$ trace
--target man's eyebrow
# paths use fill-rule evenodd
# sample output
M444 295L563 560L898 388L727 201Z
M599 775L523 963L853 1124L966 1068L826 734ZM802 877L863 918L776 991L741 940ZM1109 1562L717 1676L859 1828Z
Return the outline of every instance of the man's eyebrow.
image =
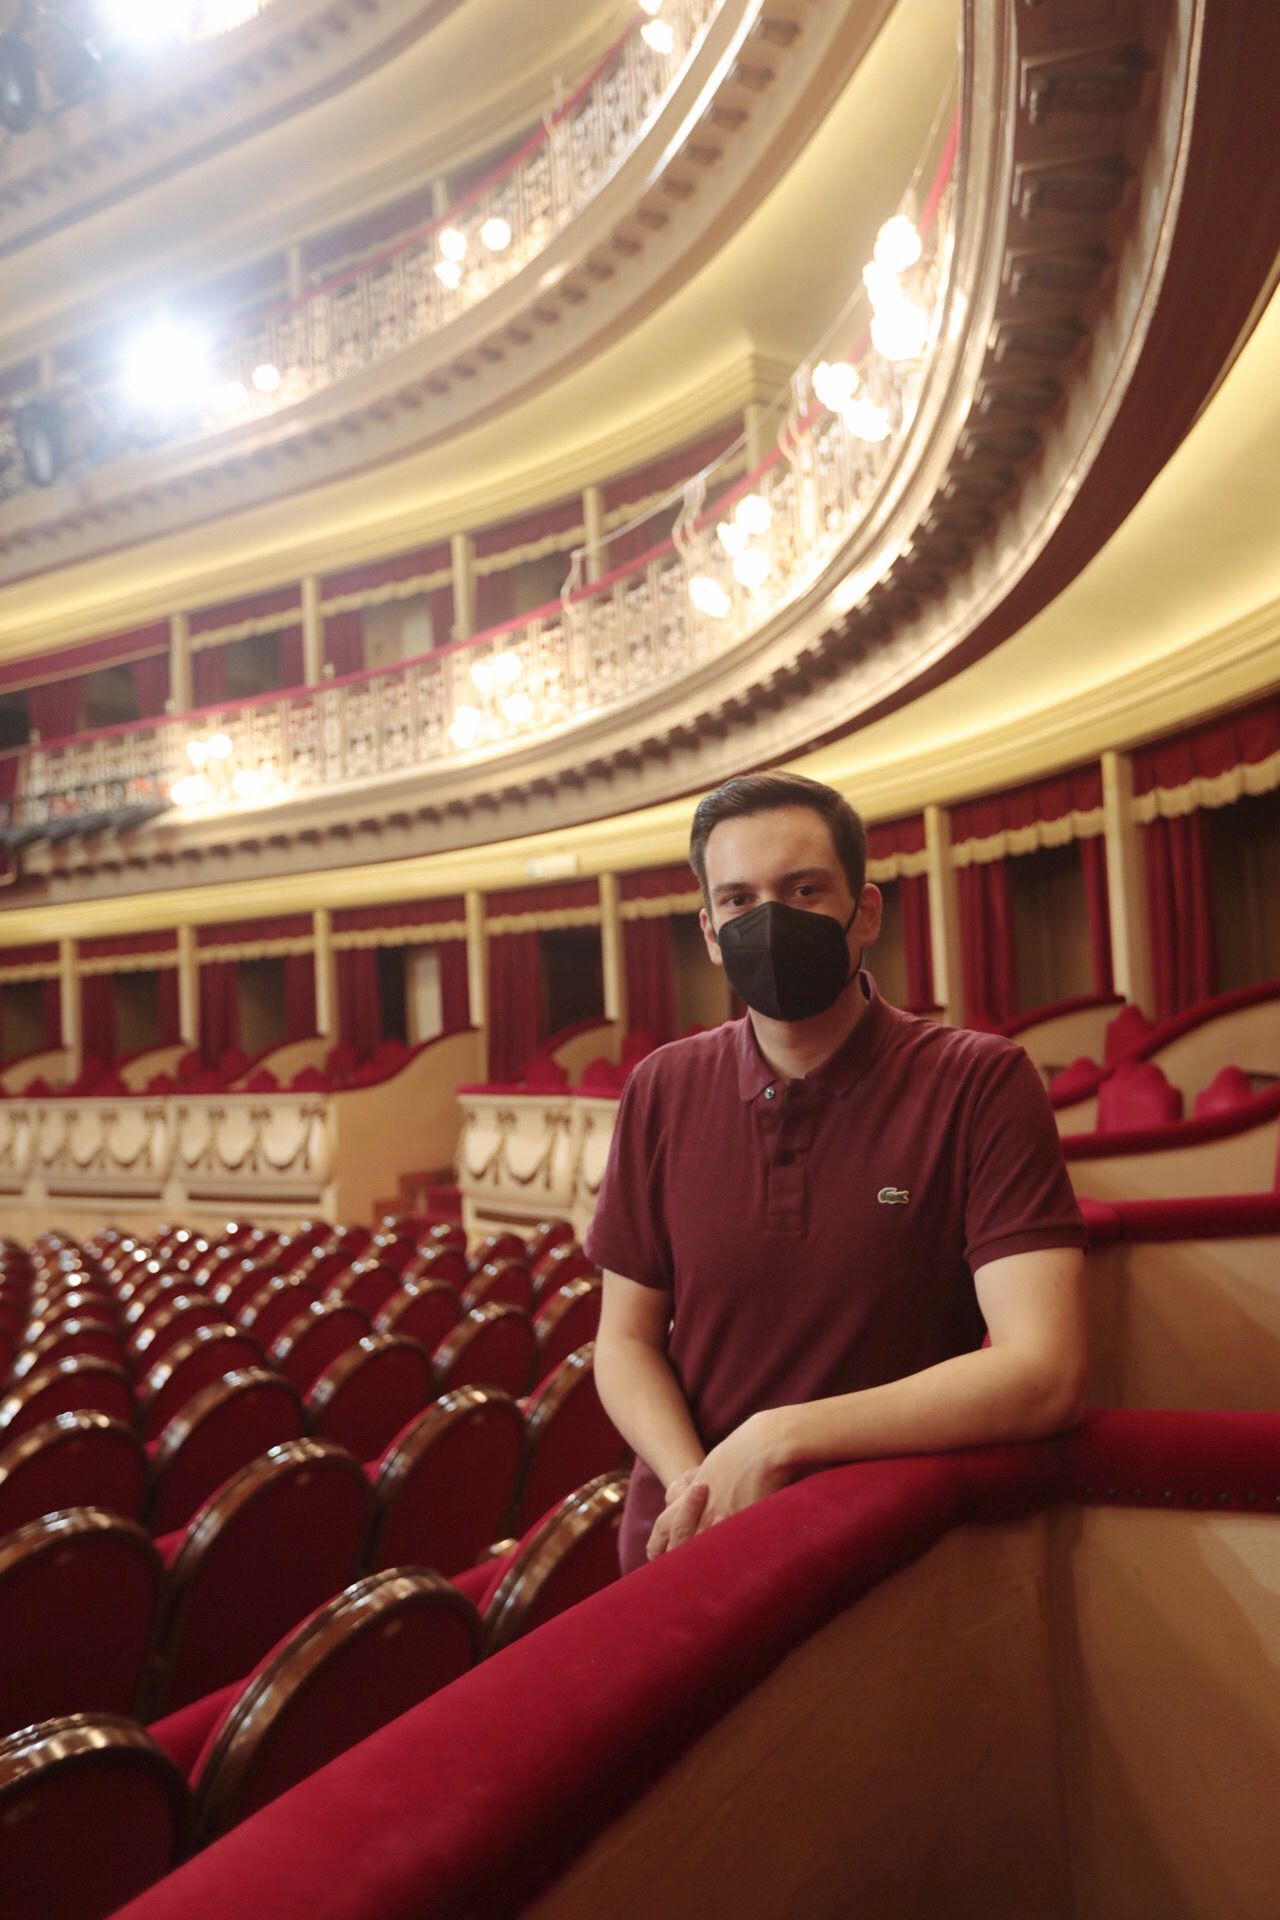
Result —
M831 880L830 870L820 866L811 866L793 870L779 877L778 885L785 887L809 879ZM719 883L711 889L714 898L740 891L754 891L753 883L745 880L739 880Z

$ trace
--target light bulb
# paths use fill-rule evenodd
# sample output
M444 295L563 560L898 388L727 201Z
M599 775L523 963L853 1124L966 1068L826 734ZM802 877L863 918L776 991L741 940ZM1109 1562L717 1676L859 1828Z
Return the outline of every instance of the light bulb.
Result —
M905 273L920 260L923 249L921 238L913 222L905 215L899 213L883 224L878 232L874 248L874 258L877 264L895 274Z
M764 584L768 577L771 569L770 557L763 549L748 547L738 554L731 564L734 576L742 586L753 592Z
M513 650L506 650L495 657L492 664L494 675L500 685L510 685L520 678L523 668L520 658Z
M234 749L234 744L230 736L224 731L220 731L213 734L207 742L207 750L209 757L220 761L230 756Z
M126 360L125 373L128 387L136 404L154 414L172 413L203 401L209 385L205 341L192 329L164 319L136 338Z
M872 344L885 359L894 362L917 359L922 355L928 337L929 317L921 307L905 300L874 315L870 328Z
M470 665L470 677L477 690L486 695L492 691L495 679L492 661L485 659L477 659Z
M760 536L767 532L772 522L772 507L760 493L751 492L741 497L734 507L734 522L750 536Z
M207 757L207 747L205 741L198 739L192 739L187 742L186 751L192 766L198 769L203 766Z
M460 285L462 277L462 268L457 262L446 259L442 259L434 263L434 271L439 280L448 288L455 289Z
M841 414L848 429L853 436L869 443L883 442L889 434L890 424L888 411L865 396L858 396Z
M879 313L904 302L905 296L896 274L873 260L863 268L863 282L874 313Z
M204 803L209 797L210 789L208 781L202 774L194 773L180 778L170 787L170 797L175 805L184 808L197 806Z
M465 705L457 708L449 730L451 738L458 747L465 750L475 744L483 724L483 717L479 710L470 706Z
M264 362L255 368L251 377L253 385L258 392L270 395L278 390L282 381L282 376L278 367L271 362Z
M466 234L456 227L445 227L438 235L438 244L440 252L446 260L458 262L464 259L468 249L468 242Z
M486 219L480 228L480 238L483 245L491 251L500 252L504 250L511 244L512 230L509 223L505 218L495 215Z
M505 719L511 724L517 726L527 724L533 717L533 703L528 693L518 691L509 695L502 703L502 711Z
M717 619L725 617L730 611L732 603L729 595L720 582L708 575L693 575L689 582L690 597L696 609L709 617Z
M239 798L246 799L259 796L263 791L267 783L265 774L260 769L240 768L232 776L231 785L233 793Z
M860 377L855 367L847 361L828 362L822 361L814 368L812 378L813 390L820 404L832 412L840 413L847 407L860 387Z
M720 522L717 526L717 536L725 552L732 558L741 553L748 543L749 535L747 528L736 521L730 522Z
M640 37L652 50L660 55L669 55L673 50L675 42L674 28L669 23L659 18L651 18L640 30Z

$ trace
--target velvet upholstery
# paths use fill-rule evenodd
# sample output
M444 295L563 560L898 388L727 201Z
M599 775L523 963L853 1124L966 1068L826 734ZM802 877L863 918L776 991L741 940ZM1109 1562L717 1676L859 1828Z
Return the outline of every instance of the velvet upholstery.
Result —
M566 1283L542 1302L535 1317L535 1333L538 1343L536 1370L540 1380L544 1379L572 1353L589 1341L593 1341L598 1330L603 1288L600 1279L583 1275Z
M0 1537L48 1513L78 1506L91 1506L132 1519L140 1516L147 1479L147 1458L137 1430L98 1412L65 1413L10 1441L0 1451Z
M540 1385L525 1405L527 1440L518 1501L510 1531L518 1536L568 1494L599 1475L619 1468L627 1449L600 1402L593 1375L594 1344L589 1343L565 1359Z
M528 1534L499 1581L484 1597L486 1650L491 1654L544 1624L620 1579L619 1533L622 1525L627 1475L617 1473L598 1476L556 1504Z
M134 1417L133 1392L122 1368L91 1358L72 1357L50 1363L10 1390L0 1404L0 1436L5 1442L64 1412L93 1409L129 1425Z
M369 1331L369 1319L362 1309L343 1303L313 1301L282 1330L270 1349L270 1363L305 1394L331 1364Z
M360 1461L376 1457L415 1414L425 1407L432 1393L433 1366L431 1355L417 1342L401 1336L369 1333L331 1364L310 1389L306 1402L309 1429L315 1436L344 1447Z
M318 1294L311 1280L294 1275L275 1274L237 1312L237 1324L257 1340L265 1352L288 1325Z
M455 1289L441 1282L406 1280L387 1302L374 1320L374 1332L404 1335L419 1342L432 1355L461 1317L459 1297Z
M1271 1193L1104 1202L1085 1198L1080 1202L1093 1246L1118 1241L1176 1241L1280 1235L1280 1192Z
M190 1777L211 1733L243 1691L245 1679L241 1677L151 1723L147 1731L173 1760L185 1778Z
M1254 1090L1248 1075L1239 1066L1227 1065L1218 1072L1210 1083L1195 1096L1191 1116L1197 1119L1211 1117L1216 1114L1234 1112L1249 1107L1254 1097Z
M1144 1126L1111 1134L1098 1131L1063 1136L1062 1147L1065 1160L1109 1157L1129 1153L1144 1153L1154 1149L1173 1149L1229 1138L1280 1117L1280 1084L1255 1097L1251 1105L1208 1117L1173 1121L1157 1126Z
M1182 1118L1183 1100L1181 1092L1170 1084L1160 1068L1152 1062L1126 1062L1120 1063L1102 1084L1098 1093L1098 1132L1110 1134L1160 1126Z
M400 1433L379 1464L374 1490L378 1510L370 1557L371 1566L422 1565L453 1577L477 1562L488 1546L504 1535L524 1443L524 1420L513 1399L497 1389L470 1387L445 1395Z
M493 1385L517 1397L527 1390L534 1367L536 1340L531 1320L518 1308L491 1302L470 1310L436 1351L435 1391L439 1394L461 1384Z
M160 1437L153 1460L153 1479L147 1513L153 1531L162 1534L185 1525L195 1512L233 1474L275 1446L302 1436L303 1413L300 1395L290 1383L262 1368L235 1371L201 1391L176 1415Z
M146 1438L157 1439L172 1418L201 1390L235 1370L255 1366L262 1361L261 1349L256 1341L239 1330L223 1324L202 1326L180 1340L147 1374L139 1390L139 1420Z

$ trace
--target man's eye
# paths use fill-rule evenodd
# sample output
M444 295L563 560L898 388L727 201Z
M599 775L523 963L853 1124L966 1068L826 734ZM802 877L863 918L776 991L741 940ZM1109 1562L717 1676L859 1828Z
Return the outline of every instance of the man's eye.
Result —
M803 897L812 897L820 892L820 888L815 883L803 883L796 888L796 892Z

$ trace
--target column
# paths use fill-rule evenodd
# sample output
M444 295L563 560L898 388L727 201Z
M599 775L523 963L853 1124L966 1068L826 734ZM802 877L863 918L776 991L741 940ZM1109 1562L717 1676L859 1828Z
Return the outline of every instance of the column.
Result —
M474 633L476 625L476 581L473 544L469 534L463 533L450 536L453 606L453 639L458 640L467 638Z
M584 571L586 583L594 583L607 569L604 543L604 490L596 484L583 488L582 499L584 527L585 561Z
M746 444L746 457L748 470L755 470L769 455L775 442L775 437L770 430L770 417L763 403L750 400L743 409L743 421Z
M70 1056L70 1079L77 1077L83 1065L81 1013L78 972L78 942L71 938L61 938L58 943L60 1010L63 1048Z
M487 948L484 895L478 891L468 891L464 896L470 1024L483 1032L487 1024Z
M930 913L930 938L935 1000L943 1010L947 1024L959 1024L963 1021L964 1002L956 873L951 859L949 811L936 805L924 808L927 887Z
M199 1045L199 996L196 930L191 925L178 925L177 932L179 1019L180 1039L189 1050Z
M291 301L301 297L304 291L303 252L301 246L296 243L286 247L285 254L288 294Z
M318 1034L335 1041L338 1037L338 1009L335 961L332 940L332 914L328 908L313 909L313 958L315 974L316 1025Z
M625 1030L627 1018L626 989L620 883L617 874L605 873L599 877L599 894L601 914L601 945L605 1017L618 1023L621 1030Z
M1106 750L1101 756L1108 894L1115 991L1150 1015L1154 1010L1140 829L1133 817L1132 761L1128 755Z
M188 712L194 704L189 622L187 614L177 613L170 617L170 708L175 713Z
M301 594L303 659L303 676L305 685L316 685L322 680L324 667L324 645L323 622L320 607L320 582L316 575L307 575L301 581Z

